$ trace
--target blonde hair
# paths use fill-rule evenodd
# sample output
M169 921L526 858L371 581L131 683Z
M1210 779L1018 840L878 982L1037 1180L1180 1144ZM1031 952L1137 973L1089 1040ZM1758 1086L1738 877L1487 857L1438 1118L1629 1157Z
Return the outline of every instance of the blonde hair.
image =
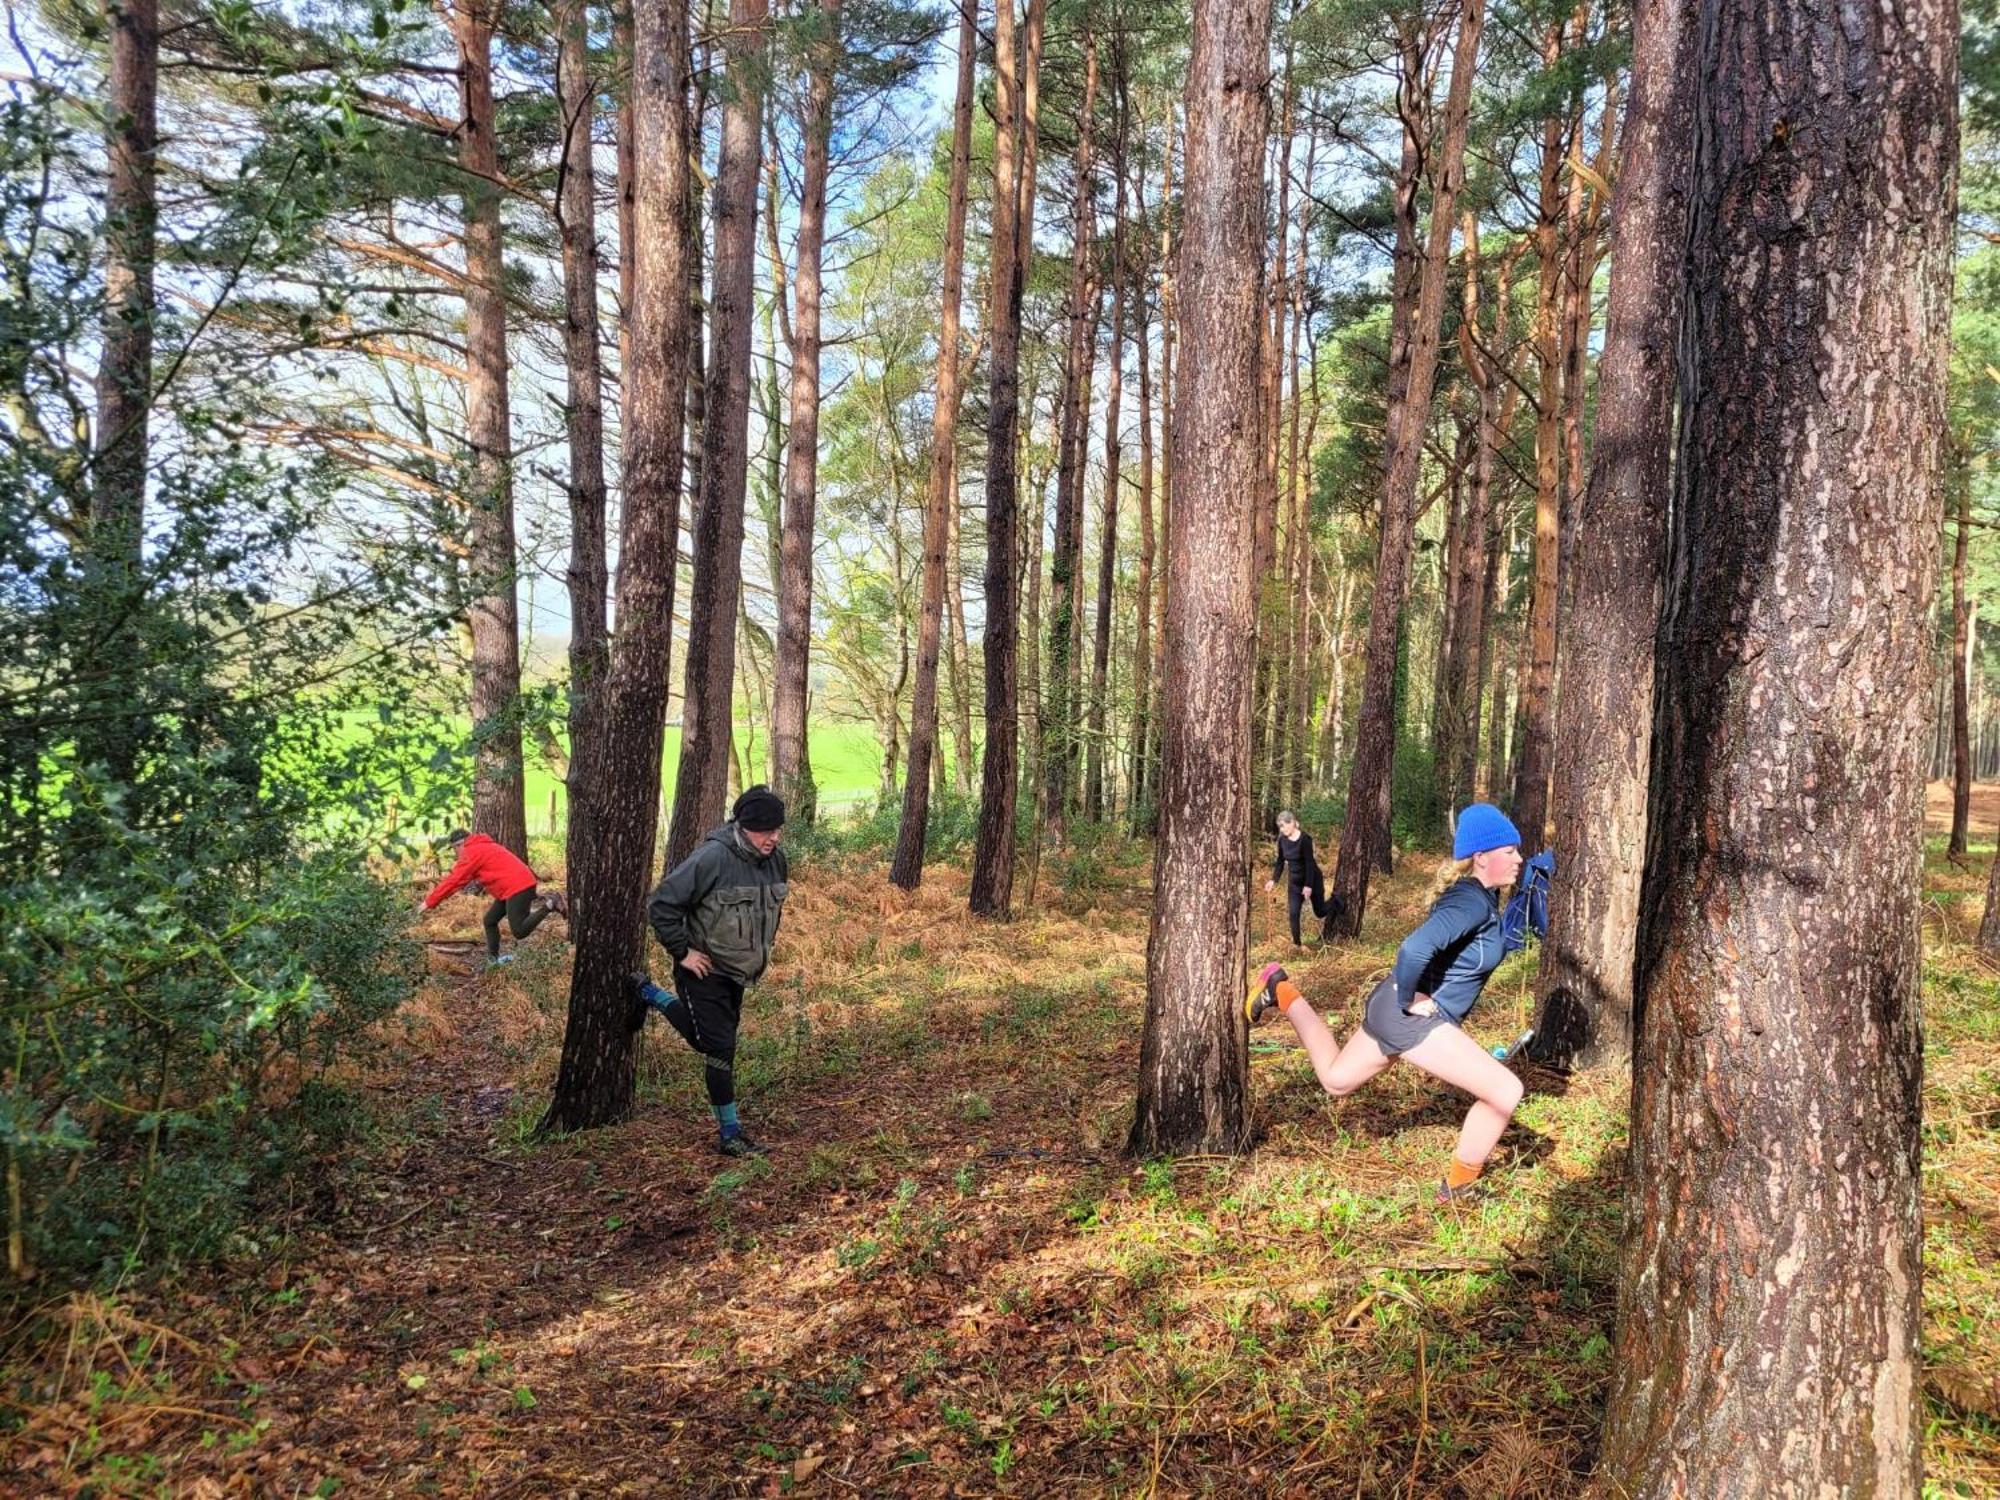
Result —
M1471 876L1474 862L1473 856L1461 859L1444 861L1437 867L1428 898L1433 902L1458 881Z

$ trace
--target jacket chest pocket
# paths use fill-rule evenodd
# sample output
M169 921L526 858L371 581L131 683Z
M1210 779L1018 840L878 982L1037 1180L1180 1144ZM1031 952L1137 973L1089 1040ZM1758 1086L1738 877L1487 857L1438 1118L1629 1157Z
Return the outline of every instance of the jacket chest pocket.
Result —
M754 887L736 887L717 892L715 899L718 932L716 936L735 945L740 949L755 942L758 890Z

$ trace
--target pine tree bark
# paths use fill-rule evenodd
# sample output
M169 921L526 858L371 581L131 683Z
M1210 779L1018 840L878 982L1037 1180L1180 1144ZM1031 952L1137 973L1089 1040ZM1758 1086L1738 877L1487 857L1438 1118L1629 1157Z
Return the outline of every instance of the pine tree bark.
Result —
M632 219L636 186L636 143L631 74L633 51L633 18L630 0L614 0L612 7L613 47L622 75L622 86L618 92L616 118L616 178L619 291L619 371L621 381L631 366L630 323L634 291L633 269L629 261L634 232Z
M1116 132L1113 145L1114 213L1110 275L1113 299L1112 335L1108 353L1107 405L1104 446L1105 472L1090 690L1087 724L1084 819L1095 824L1105 818L1106 706L1122 469L1122 382L1126 315L1124 222L1126 207L1125 163L1127 115L1122 36L1114 32L1112 53Z
M1953 256L1959 25L1948 2L1859 11L1820 1L1706 0L1699 14L1687 266L1679 344L1682 427L1667 544L1651 843L1642 893L1628 1224L1621 1269L1621 1317L1600 1463L1619 1494L1914 1496L1921 1483L1920 893L1926 724Z
M644 962L644 906L658 830L663 735L667 704L681 500L684 394L692 331L686 227L690 190L687 82L690 65L685 0L636 7L632 45L631 115L636 169L629 238L621 247L621 261L632 267L632 291L625 307L632 343L649 354L624 372L623 491L616 596L618 627L587 736L572 742L567 867L573 959L568 1016L557 1083L541 1129L564 1132L615 1122L631 1112L636 1045L626 1025L625 976Z
M527 838L519 710L520 656L508 382L509 370L500 178L490 57L496 17L486 0L453 0L449 17L459 54L461 118L458 142L465 242L466 436L471 453L468 489L470 598L468 620L472 648L471 687L474 751L474 825L518 856L525 857Z
M947 591L953 732L953 767L955 792L962 798L971 798L973 787L973 745L969 651L962 576L961 509L958 481L957 453L953 450L947 514Z
M922 578L908 764L901 821L889 877L894 885L913 891L921 881L929 804L929 773L937 744L939 659L951 511L955 508L955 437L959 408L960 329L976 42L976 0L962 0L961 13L940 324L927 491L924 510Z
M814 38L810 68L794 272L796 304L790 344L791 374L778 597L778 631L772 730L773 789L787 799L794 797L804 753L811 632L820 388L822 267L830 148L841 21L840 0L820 0L822 34Z
M156 150L159 22L157 0L107 0L110 52L104 227L104 300L95 399L90 549L95 560L121 575L136 572L141 558L152 395L154 326L157 313L154 284L157 236ZM136 587L136 580L120 576L119 588Z
M603 436L601 329L597 302L598 256L592 138L598 81L591 76L585 0L558 0L555 15L559 39L557 90L563 137L557 205L564 280L564 340L569 438L571 543L567 577L571 613L569 711L569 733L572 749L595 734L593 712L608 660L607 618L606 483Z
M1128 766L1129 814L1132 834L1143 833L1150 796L1148 743L1152 733L1152 620L1156 542L1154 510L1155 460L1151 366L1152 331L1143 286L1138 299L1139 328L1136 340L1138 396L1139 456L1136 493L1138 536L1138 554L1134 581L1133 696L1132 731ZM1133 178L1137 212L1141 226L1147 223L1143 172Z
M968 905L973 914L1003 919L1009 915L1015 862L1015 817L1019 769L1018 718L1018 532L1019 352L1026 246L1032 231L1034 94L1047 0L1030 0L1018 58L1012 0L997 0L995 32L996 90L994 188L990 266L988 449L986 500L985 740L982 761L982 795Z
M1536 480L1532 589L1527 633L1528 671L1519 683L1521 732L1511 800L1514 819L1523 836L1523 853L1532 853L1543 847L1547 829L1548 787L1553 749L1553 706L1561 552L1561 400L1562 348L1560 305L1562 282L1559 229L1562 217L1560 186L1564 122L1552 114L1543 126L1538 216L1535 235L1539 273L1534 344L1538 369L1535 442ZM1563 51L1564 27L1561 20L1550 26L1544 46L1544 66L1553 69Z
M1455 222L1455 200L1462 183L1470 92L1484 17L1483 0L1464 0L1448 89L1438 174L1433 187L1428 239L1417 274L1416 298L1409 325L1408 374L1401 397L1393 403L1385 464L1385 483L1361 705L1334 886L1345 907L1338 926L1348 935L1359 934L1365 913L1371 865L1386 852L1395 733L1395 678L1417 510L1419 484L1437 360L1445 277Z
M1183 363L1176 408L1183 494L1174 506L1169 537L1167 664L1162 679L1162 794L1138 1097L1128 1149L1142 1156L1189 1151L1237 1152L1249 1144L1246 1037L1236 1004L1249 944L1247 839L1251 819L1249 737L1256 600L1250 588L1263 456L1260 423L1240 398L1256 388L1263 292L1258 271L1266 227L1262 159L1267 120L1269 0L1194 0L1192 52L1186 85L1187 157L1180 273L1188 337L1203 357Z
M1095 229L1092 128L1098 79L1095 35L1087 31L1084 37L1084 87L1079 114L1071 214L1071 254L1067 337L1063 380L1045 669L1048 677L1042 708L1041 793L1045 826L1050 843L1061 843L1075 787L1080 720L1079 695L1073 691L1082 605L1081 547L1083 487L1087 456L1096 324L1094 262Z
M1162 171L1159 298L1161 329L1160 428L1160 456L1158 483L1159 531L1163 539L1171 535L1175 467L1173 386L1176 377L1177 301L1175 274L1176 254L1171 207L1173 201L1175 112L1169 103ZM1149 795L1144 807L1141 833L1150 834L1157 830L1159 768L1162 754L1162 718L1158 697L1164 677L1167 605L1164 571L1154 592L1151 678L1155 686L1148 733L1143 749Z
M1969 482L1962 478L1956 482L1956 520L1952 573L1953 654L1952 659L1953 813L1947 854L1958 859L1967 853L1973 773L1970 732L1969 691L1969 655L1970 621L1966 583L1971 518Z
M728 799L736 630L748 464L748 426L758 187L761 169L763 80L768 0L732 0L724 46L730 95L724 107L721 148L713 189L714 252L709 305L711 351L706 378L701 462L695 524L681 752L667 851L669 868L686 857L721 818Z
M1633 964L1646 843L1657 628L1671 450L1682 276L1679 255L1687 234L1687 178L1693 122L1693 7L1689 0L1640 0L1633 10L1630 94L1616 189L1619 239L1612 267L1605 339L1599 367L1595 462L1574 519L1573 600L1566 619L1552 798L1556 870L1538 979L1537 1058L1587 1067L1628 1062L1631 1050Z
M1435 769L1440 799L1447 808L1457 810L1469 800L1472 762L1478 739L1480 680L1475 669L1487 628L1488 562L1492 544L1492 469L1502 436L1496 431L1499 397L1496 379L1480 341L1480 263L1477 215L1467 210L1462 229L1464 264L1459 339L1462 364L1477 401L1476 438L1461 543L1455 553L1438 700ZM1496 317L1496 326L1504 321L1504 306Z
M142 563L147 479L151 457L149 418L153 395L153 342L158 309L153 278L157 249L157 91L159 26L157 0L106 0L109 52L103 241L103 288L89 494L79 507L87 510L85 566L107 631L97 648L109 659L125 655L125 621L147 589ZM101 763L114 778L131 775L138 752L131 722L115 717L81 727L78 748L82 761Z

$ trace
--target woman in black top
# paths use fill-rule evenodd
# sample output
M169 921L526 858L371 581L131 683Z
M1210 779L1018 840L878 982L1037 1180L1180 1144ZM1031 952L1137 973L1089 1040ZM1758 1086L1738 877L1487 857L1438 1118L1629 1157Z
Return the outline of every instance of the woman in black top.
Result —
M1295 946L1301 945L1301 915L1305 898L1310 895L1314 916L1320 920L1322 940L1328 937L1328 926L1344 907L1337 896L1329 899L1325 891L1323 874L1317 862L1312 838L1301 826L1294 811L1284 810L1276 818L1277 855L1265 890L1273 890L1281 874L1287 878L1287 905L1291 934Z

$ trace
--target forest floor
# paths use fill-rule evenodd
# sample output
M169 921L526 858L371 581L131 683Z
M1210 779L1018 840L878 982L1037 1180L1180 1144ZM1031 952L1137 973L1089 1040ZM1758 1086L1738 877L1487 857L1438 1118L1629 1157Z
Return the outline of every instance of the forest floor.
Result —
M1584 1488L1610 1367L1626 1105L1617 1079L1538 1072L1479 1202L1440 1208L1430 1201L1463 1101L1404 1068L1338 1105L1324 1099L1287 1027L1252 1035L1258 1149L1245 1156L1139 1163L1121 1155L1137 1068L1150 863L1142 849L1051 859L1023 916L1000 928L966 918L964 872L937 868L908 900L866 865L797 868L778 962L750 1003L739 1069L746 1122L775 1149L768 1162L740 1165L714 1156L694 1058L657 1022L645 1034L638 1113L628 1125L547 1144L531 1140L559 1051L568 951L552 923L502 976L468 975L442 950L370 1088L381 1120L366 1149L297 1184L290 1213L257 1252L166 1290L71 1299L46 1310L36 1361L13 1370L0 1466L27 1493L114 1495L1250 1495L1569 1496ZM2000 982L1969 954L1990 848L1964 868L1927 860L1926 1495L2000 1493ZM1433 860L1417 853L1373 896L1369 942L1293 957L1274 898L1258 897L1256 953L1282 957L1341 1031L1422 904ZM1510 1039L1527 1023L1530 969L1518 958L1497 975L1472 1029L1486 1042ZM470 903L434 921L469 929Z

